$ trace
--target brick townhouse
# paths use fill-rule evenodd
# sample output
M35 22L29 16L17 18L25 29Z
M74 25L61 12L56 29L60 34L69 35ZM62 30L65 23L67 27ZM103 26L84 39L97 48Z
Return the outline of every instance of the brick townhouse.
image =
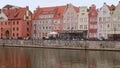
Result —
M24 7L19 7L11 5L7 5L3 7L0 11L0 38L6 39L7 38L11 38L15 39L20 38L24 38L31 37L31 33L32 21L32 15L31 11L30 11L28 6Z

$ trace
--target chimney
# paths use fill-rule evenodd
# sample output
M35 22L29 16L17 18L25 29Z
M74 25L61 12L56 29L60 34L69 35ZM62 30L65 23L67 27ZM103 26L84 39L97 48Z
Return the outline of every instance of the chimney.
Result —
M106 2L103 3L106 4Z
M34 14L36 12L34 9Z
M26 9L29 9L29 6L26 6Z

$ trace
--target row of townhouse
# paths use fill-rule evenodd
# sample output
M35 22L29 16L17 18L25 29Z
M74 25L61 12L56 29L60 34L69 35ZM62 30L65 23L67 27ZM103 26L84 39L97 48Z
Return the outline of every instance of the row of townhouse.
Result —
M33 38L37 39L39 38L46 37L48 36L50 32L62 32L64 30L68 31L69 30L77 30L78 24L77 18L78 20L78 14L77 14L79 10L79 8L74 6L71 4L66 4L68 5L59 6L51 7L47 7L43 8L39 7L34 11L33 20L33 24L32 22L33 26L32 25L33 29L33 32L32 30L33 34Z
M98 33L98 13L99 13L94 4L88 9L87 6L77 7L72 5L72 4L68 4L63 6L47 7L43 7L45 8L38 7L34 12L32 26L33 29L32 30L33 34L32 32L32 38L37 39L41 39L43 37L48 37L50 32L59 32L61 36L65 38L66 37L70 38L71 37L81 37L95 39L95 38L99 38ZM104 37L103 35L100 36ZM102 12L101 9L100 11ZM105 3L104 5L106 5Z
M48 37L51 31L52 32L58 32L60 36L60 37L69 38L73 37L76 38L80 38L82 37L92 39L111 39L120 38L120 1L117 6L112 5L110 6L105 3L103 5L100 9L97 9L95 5L93 4L88 8L85 6L77 7L71 4L64 5L62 6L44 7L37 7L33 14L32 13L29 9L29 7L28 6L24 7L19 7L11 5L7 5L0 10L0 38L15 38L13 39L21 38L25 38L30 37L34 39L41 39L44 37Z
M42 8L38 7L35 11L33 19L33 35L32 37L36 39L48 36L50 32L58 32L64 36L65 37L69 37L74 36L87 38L92 39L107 39L112 38L116 36L118 36L115 38L118 38L120 33L119 32L119 21L119 14L118 9L120 9L119 7L120 3L115 7L114 5L109 6L105 2L102 7L99 9L98 10L94 4L92 5L88 8L85 6L80 7L76 7L71 4L64 5L64 6L46 7ZM118 17L118 18L116 18L116 14Z

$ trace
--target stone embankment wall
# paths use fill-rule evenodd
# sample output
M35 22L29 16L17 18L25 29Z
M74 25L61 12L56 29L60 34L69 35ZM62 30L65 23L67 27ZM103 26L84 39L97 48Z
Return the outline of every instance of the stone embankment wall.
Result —
M7 46L17 46L32 47L44 47L59 48L69 48L84 49L106 49L104 48L109 49L114 49L119 50L120 46L120 42L118 41L79 41L75 40L77 41L69 40L71 41L65 40L0 40L0 45Z

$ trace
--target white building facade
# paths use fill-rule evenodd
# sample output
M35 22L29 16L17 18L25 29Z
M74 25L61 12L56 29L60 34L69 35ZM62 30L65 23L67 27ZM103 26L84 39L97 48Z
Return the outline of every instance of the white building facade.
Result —
M109 7L105 2L104 4L100 9L98 13L98 18L97 16L98 20L97 18L98 22L97 24L98 26L98 31L97 38L100 39L108 39L108 35L111 29L111 11L113 10L110 9L110 5Z

